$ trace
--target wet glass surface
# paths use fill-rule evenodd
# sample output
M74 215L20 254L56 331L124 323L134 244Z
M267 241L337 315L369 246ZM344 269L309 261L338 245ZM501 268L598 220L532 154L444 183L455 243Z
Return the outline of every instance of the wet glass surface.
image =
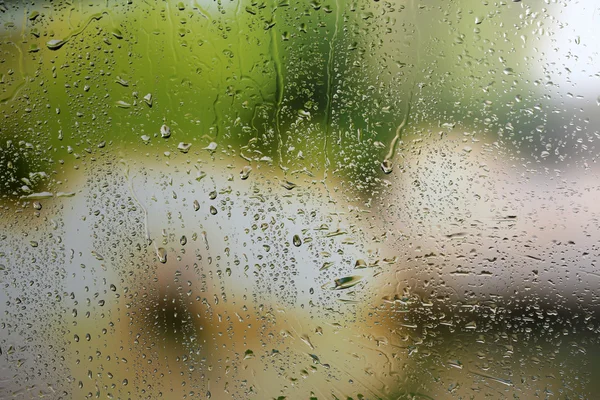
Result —
M593 398L600 390L599 295L600 182L597 141L600 136L599 5L594 1L302 1L227 1L44 1L0 3L0 399L105 399L370 399Z

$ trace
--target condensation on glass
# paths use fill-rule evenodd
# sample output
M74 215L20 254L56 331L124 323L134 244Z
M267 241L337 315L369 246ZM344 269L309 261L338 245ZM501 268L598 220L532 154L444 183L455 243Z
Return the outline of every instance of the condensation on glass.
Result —
M142 0L1 2L0 6L0 397L8 399L195 399L366 399L593 398L599 393L600 195L598 158L600 133L599 8L598 2L522 1L210 0L166 1Z

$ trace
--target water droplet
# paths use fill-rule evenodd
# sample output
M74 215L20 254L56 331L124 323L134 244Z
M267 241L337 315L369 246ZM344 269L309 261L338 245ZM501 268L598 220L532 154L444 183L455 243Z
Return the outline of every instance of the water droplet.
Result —
M341 290L350 288L354 286L359 283L362 279L362 276L346 276L348 277L339 278L334 280L334 286L329 289L333 290Z
M185 235L183 235L180 239L180 244L183 246L185 246L187 242L187 239Z
M198 211L200 207L199 202L196 200L194 200L193 205L194 211Z
M178 148L183 154L188 153L188 152L192 145L193 144L189 143L180 142L178 146Z
M56 39L51 39L53 40L49 40L46 44L49 49L53 50L57 50L61 48L68 40Z
M125 87L128 87L129 85L128 81L125 80L119 76L117 76L115 82Z
M299 238L299 235L294 235L293 238L293 242L294 246L299 247L303 244L302 243L300 236Z
M210 214L215 215L216 215L218 211L217 210L214 206L211 205L210 208Z
M123 37L122 32L117 28L113 28L111 31L112 35L116 38L118 39L122 39Z
M151 107L152 107L153 101L152 95L153 94L149 93L143 97L143 99L148 106Z
M216 199L217 195L217 191L216 190L209 192L209 199L213 200Z
M171 134L171 132L170 128L166 125L163 124L160 129L161 137L164 138L169 138Z
M249 176L252 170L253 169L249 166L244 166L241 171L240 173L240 177L243 181L244 180L248 179Z
M246 350L244 355L244 359L249 359L254 358L254 354L252 350L248 349L249 350Z
M362 259L358 259L355 264L355 269L360 269L367 268L367 263Z
M158 257L160 262L164 264L165 263L167 262L167 253L165 249L161 247L156 250L157 257Z
M116 105L117 107L126 109L131 107L132 105L129 103L122 100L120 100L116 102Z
M42 208L42 204L40 202L36 201L33 204L33 208L37 210L41 210Z
M49 192L40 192L38 193L33 193L26 196L26 198L31 199L45 199L53 197L53 194Z
M296 184L289 181L282 181L281 184L281 186L288 190L291 190L298 186Z
M198 170L197 175L195 179L197 181L201 181L205 176L206 178L206 173L203 171L199 171Z
M393 165L391 161L387 159L385 159L381 164L381 168L384 173L386 174L390 174L391 173L393 169Z

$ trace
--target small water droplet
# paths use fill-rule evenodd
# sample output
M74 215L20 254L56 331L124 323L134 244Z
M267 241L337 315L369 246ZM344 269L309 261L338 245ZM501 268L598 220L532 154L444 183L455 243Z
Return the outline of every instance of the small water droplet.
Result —
M194 211L198 211L200 207L199 202L196 200L194 200L193 205Z
M300 236L299 238L299 235L294 235L293 238L293 242L294 246L299 247L303 244L302 243Z
M41 210L42 208L42 204L40 202L36 201L33 204L33 208L37 210Z
M218 211L217 210L214 206L211 205L210 208L210 214L215 215L216 215Z
M185 246L187 242L187 239L185 235L183 235L180 239L180 244L183 246Z
M167 262L167 253L165 249L161 247L159 248L158 248L156 252L157 256L158 257L160 262L164 264L165 263Z

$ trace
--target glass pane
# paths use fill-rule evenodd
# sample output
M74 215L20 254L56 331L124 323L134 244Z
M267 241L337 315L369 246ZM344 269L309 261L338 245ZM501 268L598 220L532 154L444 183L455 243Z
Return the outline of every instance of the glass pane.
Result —
M592 398L600 391L599 296L599 170L597 163L600 121L599 32L596 28L597 2L452 1L280 0L75 1L0 3L0 169L0 398L127 399L181 398L294 399Z

